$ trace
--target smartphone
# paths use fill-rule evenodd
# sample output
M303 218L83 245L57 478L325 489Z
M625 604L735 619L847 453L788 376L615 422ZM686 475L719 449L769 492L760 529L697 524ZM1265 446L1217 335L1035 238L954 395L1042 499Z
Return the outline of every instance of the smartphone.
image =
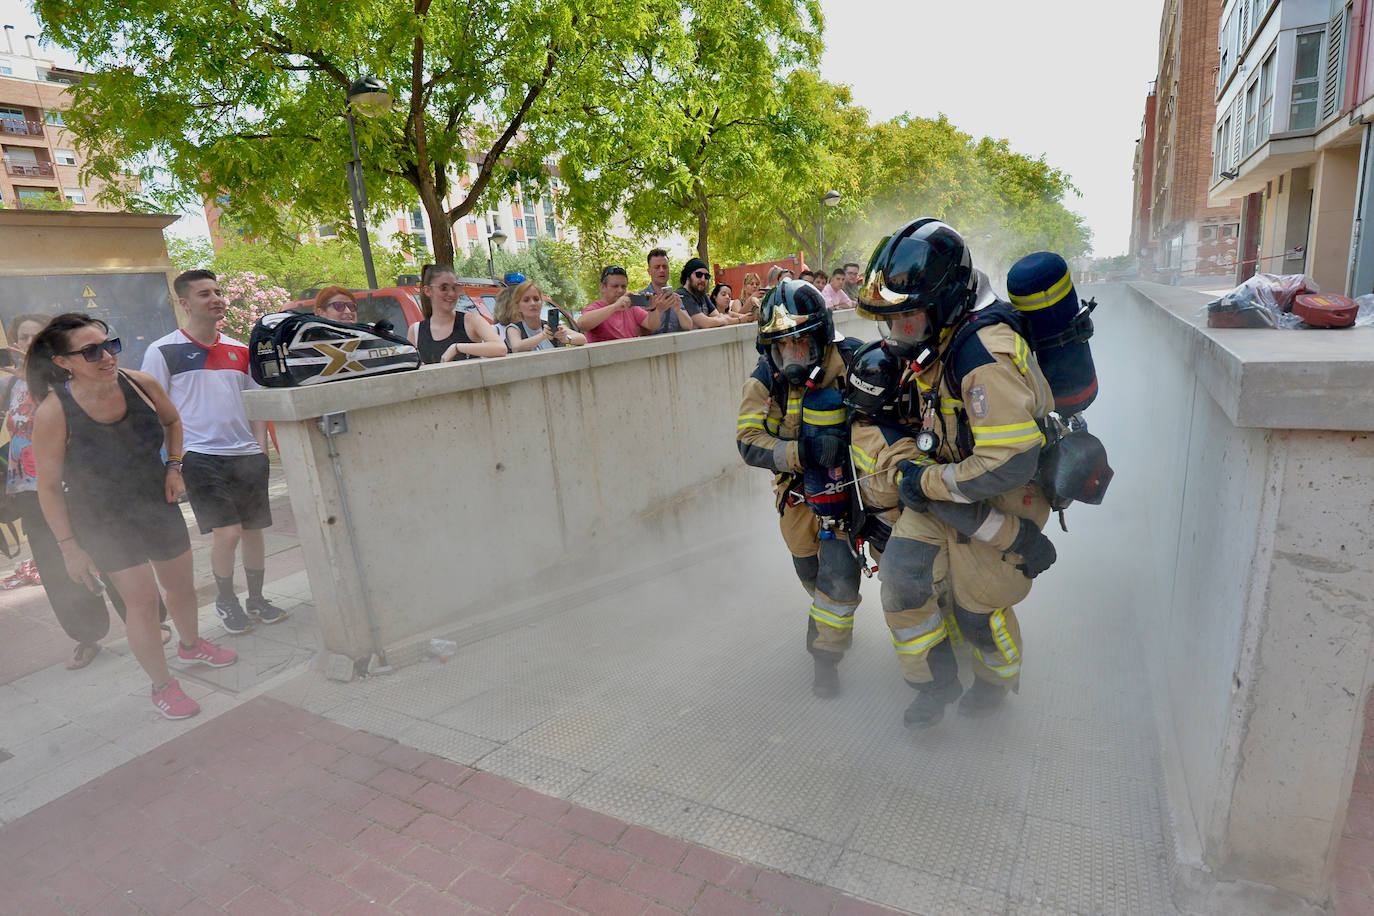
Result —
M549 314L547 323L551 332L556 332L559 328L561 317L561 313L556 309L552 309Z
M632 305L648 310L650 307L650 296L646 294L631 293L630 298Z

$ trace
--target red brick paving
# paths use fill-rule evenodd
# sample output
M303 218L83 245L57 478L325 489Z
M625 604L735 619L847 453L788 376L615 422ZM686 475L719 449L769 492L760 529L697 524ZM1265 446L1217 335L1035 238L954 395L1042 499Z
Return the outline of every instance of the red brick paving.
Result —
M440 914L483 913L660 916L664 914L794 913L835 916L892 912L563 801L372 735L348 729L274 700L258 697L0 829L0 895L6 910L39 913L225 913L236 914L365 913Z
M1374 916L1374 702L1366 710L1365 728L1345 826L1337 852L1337 860L1333 875L1333 905L1336 916Z

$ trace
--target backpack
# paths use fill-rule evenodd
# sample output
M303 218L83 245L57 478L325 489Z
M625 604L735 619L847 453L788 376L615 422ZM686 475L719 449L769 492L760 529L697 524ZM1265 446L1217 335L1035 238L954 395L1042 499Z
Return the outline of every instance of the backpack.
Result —
M360 378L420 368L419 350L407 340L390 333L389 326L339 322L309 313L287 311L264 316L254 325L249 344L251 374L262 387L294 387L344 379Z

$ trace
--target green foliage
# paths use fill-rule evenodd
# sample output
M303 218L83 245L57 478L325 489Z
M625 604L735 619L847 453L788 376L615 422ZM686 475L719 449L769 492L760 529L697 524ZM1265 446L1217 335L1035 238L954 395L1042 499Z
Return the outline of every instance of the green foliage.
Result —
M75 204L64 195L56 192L46 192L41 194L26 196L20 201L22 208L26 210L53 211L65 211L73 209Z
M169 257L179 270L207 268L222 276L228 274L251 274L260 277L266 285L286 289L294 299L305 289L334 285L358 289L367 288L366 275L360 251L356 244L343 240L325 240L276 244L238 239L229 241L218 251L213 250L208 241L170 238L168 244ZM406 261L400 252L381 246L373 246L374 265L380 285L392 284L398 274L416 272L416 263Z
M786 134L789 126L779 118L781 88L794 70L815 66L819 61L821 16L818 0L695 0L664 5L674 13L664 18L655 43L613 62L605 77L616 89L615 129L567 136L559 166L570 187L569 207L582 229L603 229L619 208L630 225L642 231L682 231L696 238L696 253L709 261L708 246L713 211L730 205L755 188L768 145Z
M569 309L580 309L588 300L579 283L578 252L574 246L566 242L540 239L532 242L527 250L518 252L495 251L495 275L499 279L512 271L537 280L546 296ZM488 277L488 265L486 250L478 246L468 258L454 265L459 276Z
M236 0L84 0L35 0L34 8L51 40L71 50L92 73L73 89L73 104L65 119L87 152L87 176L110 179L124 175L128 161L157 162L166 171L142 170L143 192L115 182L105 199L133 208L168 207L227 194L230 215L259 238L289 242L294 219L346 223L351 203L343 166L352 157L344 111L346 90L360 74L373 73L387 86L395 103L390 111L356 117L357 140L374 216L419 199L432 224L435 259L447 263L454 258L450 224L518 184L529 194L548 190L547 162L568 135L604 131L624 112L612 66L680 29L679 4L663 0L473 0L467 3L397 0L345 3L322 0L249 4Z

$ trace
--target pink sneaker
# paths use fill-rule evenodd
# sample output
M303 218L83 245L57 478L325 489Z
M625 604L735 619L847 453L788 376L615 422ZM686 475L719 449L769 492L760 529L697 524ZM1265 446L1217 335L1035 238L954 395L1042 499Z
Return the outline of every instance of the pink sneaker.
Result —
M182 691L176 679L171 678L161 690L157 690L152 693L153 704L164 717L175 720L188 718L197 714L200 710L199 705Z
M198 662L217 668L224 667L234 664L238 657L235 651L223 648L201 637L197 642L194 648L188 649L178 641L177 657L183 661Z

